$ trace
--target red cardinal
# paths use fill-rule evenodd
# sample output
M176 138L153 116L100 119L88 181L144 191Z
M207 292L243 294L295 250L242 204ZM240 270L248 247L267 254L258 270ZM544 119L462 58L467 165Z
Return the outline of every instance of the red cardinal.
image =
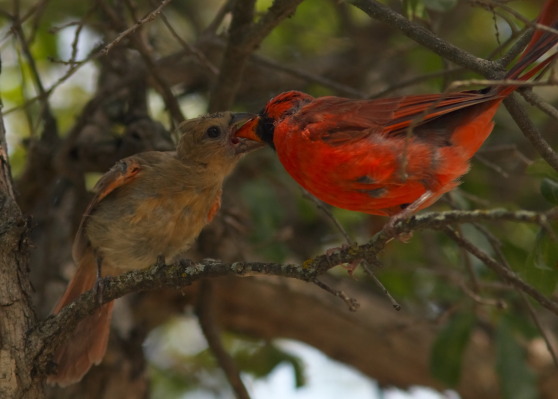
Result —
M460 177L468 171L470 158L474 155L493 129L493 116L504 99L518 88L513 85L499 85L481 90L366 100L357 100L330 96L317 98L298 91L285 92L271 99L259 115L244 125L237 133L237 137L266 142L275 149L280 161L291 176L311 193L325 202L341 208L373 214L403 217L431 205L442 195L458 186ZM556 53L534 66L537 61L558 42L558 35L538 29L520 58L504 77L510 80L527 80L538 74L555 58ZM558 27L558 0L548 0L537 22L549 26Z
M145 268L153 264L161 256L170 261L183 254L191 245L205 225L210 222L220 207L222 184L244 152L252 149L233 136L239 123L248 119L247 114L233 114L226 112L187 121L180 126L181 135L176 152L145 152L121 160L101 178L95 189L96 193L85 212L74 242L73 257L78 267L64 295L53 310L55 314L78 297L82 293L91 289L97 280L97 269L101 266L103 275L117 275L131 270ZM57 365L57 373L48 377L48 382L64 386L79 381L92 365L100 363L106 351L113 301L102 306L79 323L67 342L63 343L53 358Z

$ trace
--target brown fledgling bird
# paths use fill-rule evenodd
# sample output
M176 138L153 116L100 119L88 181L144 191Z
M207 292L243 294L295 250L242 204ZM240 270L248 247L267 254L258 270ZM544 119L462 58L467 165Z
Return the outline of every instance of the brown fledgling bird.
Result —
M54 309L54 314L73 301L82 293L95 287L98 276L98 265L104 276L118 275L131 270L146 268L154 263L161 256L168 260L174 260L188 250L204 226L210 222L220 207L223 181L232 171L242 154L254 149L253 144L248 144L236 138L234 134L239 125L254 115L223 112L185 121L180 127L181 135L175 152L144 152L121 160L99 180L95 188L95 194L84 214L73 245L73 256L77 269L64 294ZM79 381L92 365L100 363L106 351L108 340L113 301L100 307L91 315L80 321L70 338L59 348L54 357L58 372L48 377L47 382L65 386Z

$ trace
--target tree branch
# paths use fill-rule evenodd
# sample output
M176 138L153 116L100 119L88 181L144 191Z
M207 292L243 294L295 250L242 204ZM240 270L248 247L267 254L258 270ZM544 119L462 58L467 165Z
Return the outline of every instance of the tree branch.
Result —
M230 108L237 92L248 57L274 28L285 18L293 13L302 0L275 0L270 8L258 22L252 25L254 10L255 0L247 1L236 1L233 6L233 20L231 25L229 38L220 69L220 74L212 92L209 107L209 112L221 111Z
M129 27L123 31L113 40L102 48L99 55L106 55L110 52L112 48L119 44L122 40L139 29L146 24L156 19L162 11L164 7L168 5L172 0L163 0L159 6L155 9L150 12L144 17L140 19L133 25Z
M501 70L502 66L499 62L489 61L475 56L439 38L432 32L420 25L410 21L405 17L386 6L374 0L350 0L349 2L366 13L366 14L375 19L395 27L408 37L439 55L461 66L477 72L489 78L497 78L502 75L496 71Z
M29 244L27 233L27 224L15 200L10 173L10 167L8 159L3 118L0 117L0 282L0 345L0 368L2 377L0 379L0 397L4 398L25 399L37 399L42 397L44 388L40 381L30 371L32 363L22 354L27 354L26 332L36 321L36 316L32 307L31 294L33 290L29 281L29 262L28 258ZM0 111L3 106L0 99Z
M527 114L524 108L512 95L504 100L504 104L517 125L519 126L525 136L545 161L558 172L558 153L555 152L549 144L542 136Z
M444 229L448 236L469 252L476 257L503 279L523 292L529 295L541 305L554 313L558 316L558 303L549 299L540 293L538 290L521 280L514 272L498 262L484 251L479 248L456 232L451 229Z
M220 330L213 314L215 310L214 304L215 300L211 281L207 280L203 280L200 289L196 306L196 313L203 333L212 352L230 384L238 399L250 399L250 396L240 376L240 372L233 359L226 350L221 342Z
M170 265L155 265L147 269L132 271L119 276L104 278L102 304L130 293L167 287L183 287L203 278L230 276L269 275L287 277L319 284L318 276L325 273L335 266L363 259L372 264L378 264L378 255L393 238L401 234L429 228L446 230L448 225L459 223L469 223L483 221L508 221L534 223L545 227L549 220L558 220L558 214L556 210L546 213L523 211L512 212L501 209L471 211L452 211L419 215L397 222L389 234L383 231L374 236L368 243L344 248L308 259L300 265L257 262L240 262L228 263L217 260L207 259L197 262L186 260ZM45 373L48 368L48 361L57 347L74 328L81 319L90 313L101 304L94 292L88 291L80 296L75 302L66 307L58 314L50 317L38 325L29 336L30 346L37 352L36 364L40 373ZM558 314L558 303L547 298L507 269L503 270L497 262L460 236L450 233L450 236L504 279L529 295L543 306L554 313Z

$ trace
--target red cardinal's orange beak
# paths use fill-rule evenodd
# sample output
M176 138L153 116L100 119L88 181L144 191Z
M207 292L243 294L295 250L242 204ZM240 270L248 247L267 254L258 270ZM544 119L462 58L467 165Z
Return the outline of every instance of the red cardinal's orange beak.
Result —
M243 125L236 131L235 136L239 138L243 138L254 141L262 142L261 138L256 134L256 130L259 122L259 116L256 116L248 121Z

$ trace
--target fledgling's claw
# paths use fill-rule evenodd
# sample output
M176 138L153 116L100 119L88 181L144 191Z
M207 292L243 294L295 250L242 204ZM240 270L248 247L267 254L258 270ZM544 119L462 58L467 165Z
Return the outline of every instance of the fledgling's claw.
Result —
M155 264L155 267L158 268L165 266L166 264L165 256L161 254L157 256Z
M104 285L102 274L102 268L103 258L101 254L97 252L96 254L96 258L97 274L95 283L93 287L96 299L99 304L102 304Z
M93 288L95 297L97 302L99 305L103 303L104 281L104 278L100 277L97 277Z

